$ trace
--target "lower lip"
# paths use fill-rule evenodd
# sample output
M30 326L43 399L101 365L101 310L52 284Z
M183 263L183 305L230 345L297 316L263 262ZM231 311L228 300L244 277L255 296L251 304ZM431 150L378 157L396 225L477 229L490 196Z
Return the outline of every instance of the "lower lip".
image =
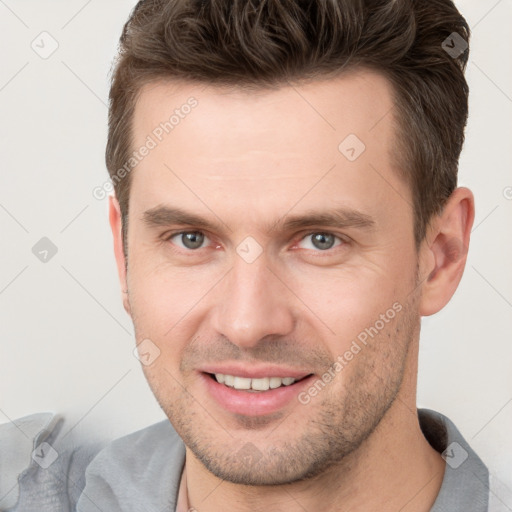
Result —
M247 416L260 416L270 414L279 411L291 402L296 401L299 393L309 385L314 376L312 375L288 386L283 386L265 391L254 392L242 390L238 390L219 383L208 374L200 373L209 393L216 401L223 408L230 412Z

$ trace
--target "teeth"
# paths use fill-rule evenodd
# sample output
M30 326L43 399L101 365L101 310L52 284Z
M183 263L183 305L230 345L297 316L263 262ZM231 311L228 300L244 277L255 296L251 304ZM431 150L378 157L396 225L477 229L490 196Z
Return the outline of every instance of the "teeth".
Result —
M216 373L215 376L217 382L239 390L243 390L266 391L270 389L274 389L283 386L281 385L288 386L294 383L297 379L289 377L282 378L278 377L273 377L255 378L253 379Z
M269 379L269 387L272 389L279 387L282 385L282 379L277 377L273 377Z
M249 378L235 377L234 379L234 383L233 387L236 389L245 390L251 389L251 379Z
M254 390L261 391L267 391L270 387L269 383L270 379L268 378L259 378L255 379L250 379L252 380L251 384L251 388Z

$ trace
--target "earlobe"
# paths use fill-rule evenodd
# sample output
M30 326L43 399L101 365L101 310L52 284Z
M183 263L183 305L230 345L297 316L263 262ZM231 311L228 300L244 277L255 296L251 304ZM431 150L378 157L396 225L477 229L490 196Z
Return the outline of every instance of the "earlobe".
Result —
M127 290L126 262L123 245L122 218L120 207L118 202L115 196L109 196L109 220L113 237L114 251L120 285L121 286L123 306L130 316L131 312Z
M449 198L442 212L435 220L423 248L423 267L421 275L425 276L422 285L420 312L421 316L427 316L437 313L447 304L455 292L464 272L469 244L471 228L474 220L474 198L472 192L464 187L456 189Z

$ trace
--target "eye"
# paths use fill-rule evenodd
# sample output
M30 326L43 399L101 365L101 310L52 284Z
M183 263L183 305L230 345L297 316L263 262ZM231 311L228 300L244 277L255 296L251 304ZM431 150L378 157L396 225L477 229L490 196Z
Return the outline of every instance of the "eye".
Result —
M326 251L340 245L345 242L341 238L331 233L321 232L313 232L315 233L310 233L303 237L299 243L310 240L309 247L302 247L308 249L318 249L321 251ZM336 239L339 240L339 243L335 245Z
M205 240L210 240L204 234L198 231L185 231L173 234L166 238L169 241L173 241L173 243L180 247L184 249L193 250L199 249ZM172 240L176 239L178 242Z
M302 248L315 250L317 252L326 252L345 243L340 237L328 232L312 232L304 236L297 244ZM206 246L210 240L205 234L199 231L184 231L171 234L166 237L166 241L170 241L179 248L191 251L195 251L202 248L204 243Z

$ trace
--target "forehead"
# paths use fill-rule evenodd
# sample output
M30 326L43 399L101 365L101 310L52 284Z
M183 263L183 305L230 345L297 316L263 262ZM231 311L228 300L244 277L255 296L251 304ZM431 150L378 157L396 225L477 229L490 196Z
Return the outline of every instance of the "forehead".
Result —
M141 89L133 120L133 148L141 148L151 138L154 146L132 173L131 197L144 202L147 208L171 201L175 203L196 201L197 209L207 213L206 203L199 197L214 197L218 201L217 208L245 203L245 209L259 212L271 210L279 196L285 201L283 207L291 208L298 199L304 208L316 207L321 199L327 208L340 200L353 209L364 204L375 211L376 203L397 194L397 189L404 188L392 163L393 141L395 137L392 88L387 79L378 73L367 70L357 70L331 79L299 85L288 85L272 90L246 91L188 83L157 82L148 84Z
M172 137L166 137L164 142L182 149L179 153L191 158L219 158L217 143L222 140L222 158L239 157L243 150L249 159L248 151L271 151L284 156L291 152L307 154L320 145L324 151L328 147L333 151L338 151L338 144L346 135L355 134L368 146L386 145L392 137L393 111L392 87L388 80L377 72L365 69L356 69L334 78L316 81L301 85L293 84L274 89L243 90L231 87L215 87L184 82L159 81L147 84L141 89L136 106L133 123L134 140L136 147L147 136L171 119ZM195 101L198 105L190 109L186 104Z

